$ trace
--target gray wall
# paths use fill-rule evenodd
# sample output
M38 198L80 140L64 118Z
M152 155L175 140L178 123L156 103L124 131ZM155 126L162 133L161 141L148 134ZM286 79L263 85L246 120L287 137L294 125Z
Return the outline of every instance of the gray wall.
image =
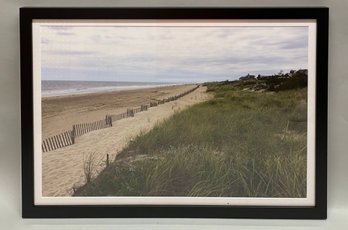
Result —
M141 1L131 0L62 0L58 1L42 0L28 0L24 1L12 0L0 0L0 116L1 120L0 125L0 229L110 229L114 228L123 229L235 229L290 229L345 229L348 224L348 183L347 179L348 171L347 137L348 119L348 69L346 65L348 57L348 1L344 0L227 0L203 0L199 1L189 0L145 0ZM18 24L19 10L23 6L171 6L320 6L330 6L330 38L329 87L328 160L328 220L324 221L294 220L207 220L197 219L193 220L171 219L139 219L135 220L115 219L65 219L25 220L21 219L20 173L20 130L19 47L19 28Z

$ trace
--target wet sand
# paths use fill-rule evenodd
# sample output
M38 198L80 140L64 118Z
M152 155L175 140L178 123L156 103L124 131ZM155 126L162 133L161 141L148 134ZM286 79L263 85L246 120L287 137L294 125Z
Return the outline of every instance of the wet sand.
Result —
M152 129L155 125L168 118L176 112L195 104L209 99L212 96L206 93L206 88L201 86L195 91L175 101L166 103L137 114L133 117L127 118L114 122L112 127L88 133L78 138L76 144L42 154L42 168L43 196L71 196L73 192L73 187L82 186L85 182L84 169L84 161L91 155L93 155L94 175L97 175L105 166L106 155L109 154L111 160L115 159L116 155L135 137ZM194 85L183 85L181 86L174 86L100 94L88 95L80 95L69 99L65 97L57 98L51 98L43 101L43 114L44 130L52 135L70 128L72 124L81 122L82 118L84 122L93 121L104 118L106 114L115 114L120 112L124 112L127 107L138 106L142 104L171 96L177 95L194 87ZM60 108L55 111L54 108Z

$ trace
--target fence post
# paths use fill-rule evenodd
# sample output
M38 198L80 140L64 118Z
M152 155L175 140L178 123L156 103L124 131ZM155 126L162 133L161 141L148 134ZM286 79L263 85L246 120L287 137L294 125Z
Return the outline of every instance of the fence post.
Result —
M127 116L130 117L134 117L134 110L132 109L127 109Z
M109 165L109 154L107 154L106 159L106 167L110 166Z
M141 111L146 111L147 109L147 105L141 105Z
M112 127L112 117L108 115L106 115L105 120L106 125Z
M72 144L75 144L75 140L76 134L75 135L76 131L75 125L73 125L73 128L71 132L71 136Z

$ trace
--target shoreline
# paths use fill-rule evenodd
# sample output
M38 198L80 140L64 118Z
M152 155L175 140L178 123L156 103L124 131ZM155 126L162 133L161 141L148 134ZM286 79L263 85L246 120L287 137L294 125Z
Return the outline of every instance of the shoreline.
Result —
M83 89L77 89L55 90L51 90L55 92L51 92L43 91L41 93L41 98L44 99L67 97L79 96L94 94L113 93L123 91L128 91L145 89L158 88L170 86L182 85L186 85L188 84L180 83L174 83L172 84L161 84L145 85L141 85L119 86L110 86L98 87L94 87ZM189 85L194 84L192 83L188 83Z

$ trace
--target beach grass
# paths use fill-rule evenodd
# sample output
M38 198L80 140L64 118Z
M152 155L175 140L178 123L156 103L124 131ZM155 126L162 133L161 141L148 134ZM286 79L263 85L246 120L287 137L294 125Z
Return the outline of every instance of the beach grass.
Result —
M219 83L207 83L209 93L214 94L213 99L193 106L185 110L175 113L172 117L154 127L150 132L140 135L129 143L129 144L106 169L90 182L75 191L74 196L199 196L230 197L306 197L307 109L307 88L289 90L277 92L257 92L243 91L231 82L227 84Z

